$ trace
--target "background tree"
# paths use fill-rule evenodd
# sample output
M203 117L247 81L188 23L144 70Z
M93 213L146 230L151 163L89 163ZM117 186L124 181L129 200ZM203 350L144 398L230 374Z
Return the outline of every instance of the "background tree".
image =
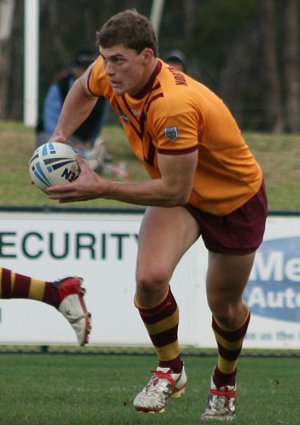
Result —
M299 0L286 0L286 3L283 16L284 20L284 39L285 43L283 48L284 78L285 104L285 112L286 129L290 132L296 133L300 131L300 81L299 74L300 76L299 39L300 34L299 29Z
M188 58L188 72L208 86L222 97L237 118L242 129L263 130L277 132L300 132L300 109L299 34L300 12L299 0L243 0L242 5L240 0L165 0L159 35L160 53L161 58L171 49L180 48ZM48 86L59 71L72 65L78 50L95 48L95 33L110 16L126 8L134 8L149 17L153 0L40 0L40 107ZM24 0L10 0L15 2L12 33L8 39L0 41L0 94L1 118L22 120L23 110L23 18Z
M284 122L281 87L279 63L278 38L279 34L277 22L278 14L273 0L261 0L259 8L260 16L261 42L261 86L265 89L263 99L265 122L265 126L275 133L284 131Z
M22 117L23 107L23 45L23 0L14 0L9 3L2 0L0 0L1 27L0 50L0 119L8 119L17 120Z

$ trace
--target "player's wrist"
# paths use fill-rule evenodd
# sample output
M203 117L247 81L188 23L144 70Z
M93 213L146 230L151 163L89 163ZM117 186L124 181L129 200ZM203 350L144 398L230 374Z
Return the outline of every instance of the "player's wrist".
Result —
M49 140L49 142L55 142L68 143L68 139L67 135L66 135L61 131L57 129L56 129L53 134Z

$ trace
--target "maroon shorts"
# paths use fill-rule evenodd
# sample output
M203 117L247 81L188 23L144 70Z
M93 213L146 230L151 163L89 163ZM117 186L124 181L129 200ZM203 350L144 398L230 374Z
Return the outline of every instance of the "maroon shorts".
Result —
M257 250L261 243L263 238L268 209L265 188L263 184L257 194L239 208L226 216L216 216L202 211L190 205L186 206L187 210L191 213L199 224L202 238L207 249L213 252L240 255L248 254Z

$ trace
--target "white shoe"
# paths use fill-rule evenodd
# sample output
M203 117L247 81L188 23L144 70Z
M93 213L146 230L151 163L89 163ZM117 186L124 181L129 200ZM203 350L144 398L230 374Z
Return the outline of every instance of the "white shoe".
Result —
M103 164L99 158L88 158L90 159L85 159L86 162L92 170L98 173L102 173L103 168Z
M135 398L133 404L137 411L147 413L151 413L164 412L165 406L167 402L170 398L180 398L185 392L187 384L187 379L184 366L184 364L181 373L173 373L172 369L158 367L153 373L152 377L148 384L144 388Z
M88 339L91 328L91 316L88 312L85 304L84 297L85 290L81 287L82 279L78 277L70 277L54 282L55 286L57 286L61 302L60 303L58 309L71 325L75 332L80 346L83 346L88 343Z
M111 162L112 161L112 157L108 150L106 143L103 141L101 137L98 137L95 141L94 145L91 151L93 157L98 157L101 162L102 163L107 162Z
M211 387L208 396L207 404L205 410L205 411L202 415L202 420L214 420L229 421L233 420L236 416L235 412L236 390L236 386L228 386L217 388L214 383L211 377Z

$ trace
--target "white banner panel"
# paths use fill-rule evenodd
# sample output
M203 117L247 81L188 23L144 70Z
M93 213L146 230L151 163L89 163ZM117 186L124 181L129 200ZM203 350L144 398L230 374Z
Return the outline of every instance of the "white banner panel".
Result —
M52 280L69 275L78 275L83 277L87 291L86 300L93 319L93 326L90 343L113 344L149 344L149 339L137 311L133 305L135 285L135 261L137 250L137 240L142 214L82 214L40 213L1 213L0 251L1 265L20 273L47 280ZM38 302L25 300L0 300L1 313L0 338L2 343L16 342L25 343L75 343L75 336L70 326L54 308ZM180 301L182 313L181 339L184 344L197 344L200 332L197 316L200 286L198 264L194 260L198 255L199 247L195 246L185 257L178 268L173 285L174 292Z
M134 280L138 233L143 213L61 212L0 212L0 265L20 273L47 280L53 280L70 275L83 276L87 291L86 300L93 319L93 327L90 340L91 344L141 345L150 344L149 339L133 302L135 284ZM255 263L244 298L251 306L252 318L245 346L253 348L300 348L299 320L300 316L300 217L272 217L268 218L265 240L257 254ZM204 347L216 347L211 327L211 316L206 302L205 281L207 262L207 252L200 239L183 258L174 275L171 284L181 312L180 333L180 344ZM29 344L61 344L76 343L75 335L69 324L53 307L34 300L0 300L0 344L18 343Z

